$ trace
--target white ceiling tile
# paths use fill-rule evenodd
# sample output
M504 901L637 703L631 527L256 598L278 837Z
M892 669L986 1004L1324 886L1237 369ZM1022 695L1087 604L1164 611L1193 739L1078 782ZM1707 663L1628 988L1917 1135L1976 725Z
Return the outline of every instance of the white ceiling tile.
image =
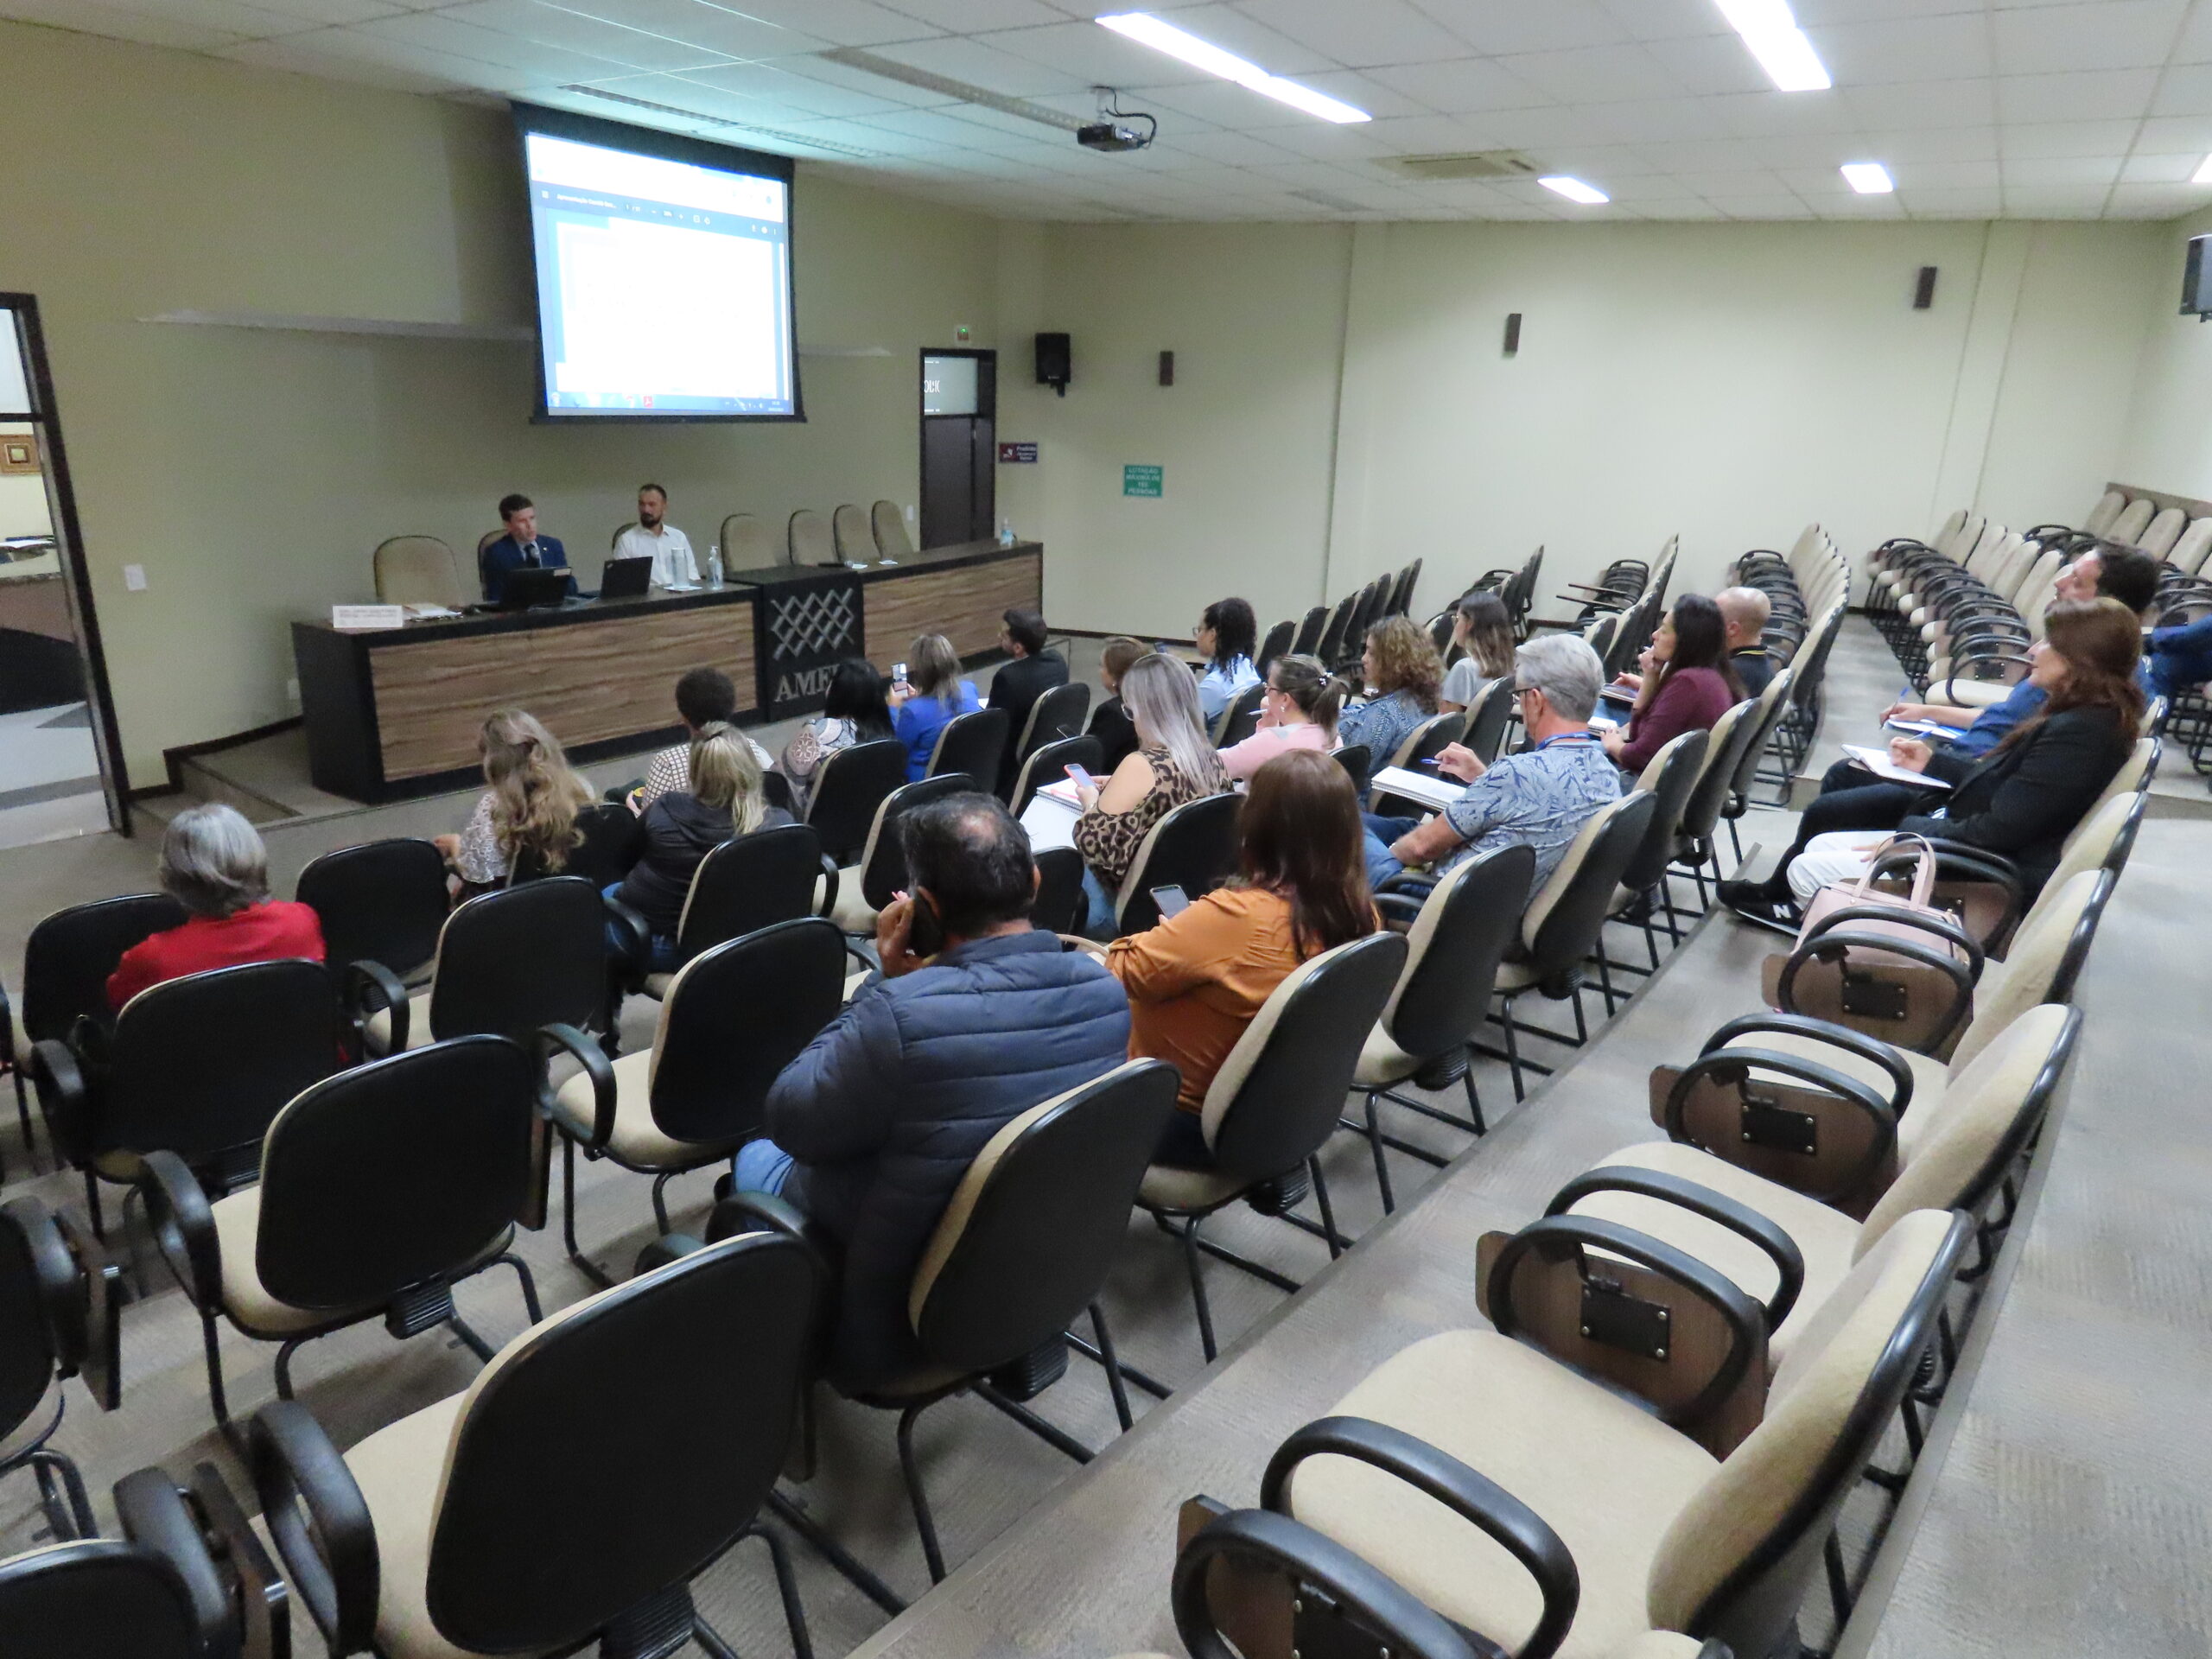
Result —
M1344 125L1308 121L1266 130L1266 141L1278 146L1294 156L1361 165L1385 158L1398 152L1370 134L1365 125Z
M1847 191L1844 194L1808 196L1805 199L1818 218L1831 219L1902 219L1905 215L1905 208L1894 193L1863 195Z
M1864 138L1858 146L1862 153L1846 159L1874 159L1904 165L1992 161L1998 157L1998 129L1988 127L1935 129L1889 133Z
M922 41L889 44L873 48L874 54L1011 97L1026 98L1046 94L1088 92L1090 80L1005 51L982 40L945 36Z
M2212 9L2198 4L2192 9L2179 31L2170 61L2179 64L2187 64L2212 61Z
M2108 217L2163 219L2195 213L2212 205L2212 192L2201 186L2123 182L2112 189L2106 211Z
M1709 172L1689 170L1675 175L1687 187L1699 195L1710 199L1723 197L1742 198L1789 194L1777 175L1766 168L1738 171Z
M1993 160L1923 163L1900 167L1892 171L1899 191L1915 193L1968 189L1994 192L2001 184L2000 165Z
M236 31L97 0L0 0L0 17L186 50L216 50L246 38Z
M2122 118L2152 112L2182 114L2212 113L2212 109L2178 108L2152 111L2150 100L2159 79L2157 70L2126 69L2030 75L1999 75L1996 81L2000 120L2007 122L2056 119Z
M734 58L750 60L818 51L827 43L821 37L793 30L699 0L558 0L559 10L657 35Z
M1482 53L1492 55L1623 42L1633 37L1597 0L1415 0L1422 10Z
M1243 10L1226 3L1205 3L1176 8L1171 16L1176 27L1248 60L1270 73L1298 75L1341 66L1328 54L1300 42ZM1113 33L1094 24L1103 35Z
M1897 194L1909 217L1978 218L1994 217L2002 211L2002 192L1995 188L1957 188L1908 187L1900 186Z
M1444 114L1469 114L1546 105L1554 101L1548 93L1518 78L1500 64L1480 59L1463 58L1453 61L1378 67L1367 72L1371 79L1413 99L1429 110Z
M1122 107L1155 109L1166 127L1169 112L1193 117L1211 126L1239 130L1263 130L1286 126L1314 124L1317 118L1235 84L1215 79L1193 84L1152 88L1124 95Z
M1170 134L1161 139L1158 147L1181 152L1205 162L1235 168L1285 163L1296 158L1269 139L1274 135L1259 135L1218 130Z
M1630 38L1649 41L1704 36L1735 38L1711 0L1601 0L1601 6Z
M1794 194L1810 201L1817 198L1855 193L1837 168L1813 168L1783 167L1777 170L1783 184Z
M1681 174L1698 173L1713 174L1738 173L1761 168L1767 164L1751 143L1738 138L1643 142L1637 149L1656 168Z
M2158 66L2165 62L2187 7L2187 0L2097 0L2097 3L2038 6L1996 11L1989 18L1995 41L1995 70L2001 73L2029 73Z
M1663 201L1700 199L1697 194L1674 178L1662 175L1622 176L1603 174L1598 177L1578 168L1574 174L1600 186L1615 201L1638 206Z
M1785 192L1736 196L1718 194L1707 199L1712 205L1731 219L1764 220L1813 218L1812 208L1795 196Z
M2156 95L2145 112L2157 116L2212 116L2212 65L2198 65L2169 69L2159 82Z
M2120 163L2114 158L2040 158L2014 159L2008 157L2001 163L2004 183L2008 192L2015 187L2078 186L2109 186L2117 177Z
M410 29L435 33L438 26L478 29L518 41L640 68L668 71L729 60L734 56L530 0L475 0L435 14L418 13L361 25L371 32L388 32L404 39ZM431 44L424 34L413 36Z
M2202 150L2194 150L2186 154L2161 156L2139 155L2130 158L2121 165L2120 181L2124 184L2145 183L2177 184L2189 182L2205 158ZM2198 187L2207 204L2212 204L2212 187Z
M1808 26L1916 18L1948 13L1980 13L1983 9L1982 0L1792 0L1793 12L1802 25Z
M1041 0L896 0L888 9L917 18L935 28L969 35L988 31L1065 22L1068 13Z
M340 72L351 79L369 79L364 70L390 70L435 82L516 92L551 80L577 77L549 76L524 67L467 55L449 45L436 47L375 33L373 25L327 29L263 43L302 59L327 58L354 67L353 73ZM240 60L292 67L289 63L276 64L274 51ZM589 69L604 74L614 66L594 63ZM452 41L467 45L467 38L455 35ZM488 42L496 48L499 37L487 36ZM537 49L515 44L524 53Z
M2100 216L2107 198L2107 190L2101 187L2074 188L2056 187L2013 188L2008 186L2004 194L2005 214L2013 218L2094 218Z
M1974 12L1947 12L1936 15L1812 27L1806 31L1832 77L1840 86L1868 86L1898 80L1936 80L1986 75L1992 72L1988 30L1985 17Z
M938 32L931 25L868 0L737 0L731 7L745 15L842 46L866 47L924 37Z
M1209 79L1204 73L1091 22L1071 22L995 33L978 38L996 48L1077 77L1086 83L1126 87L1193 83Z
M2006 159L2037 157L2109 157L2125 155L2135 141L2140 124L2131 121L2080 122L2055 120L2011 124L1999 130L1999 149Z
M735 98L754 100L785 122L812 118L866 116L912 106L905 101L855 92L805 74L802 68L809 60L802 58L768 63L746 63L690 70L674 79L680 85L710 88Z
M1728 142L1727 130L1707 99L1683 97L1662 99L1612 103L1590 111L1593 130L1616 141L1636 144L1689 141Z
M1716 96L1707 100L1726 129L1738 136L1759 141L1781 134L1850 132L1857 129L1857 122L1848 105L1833 92L1789 93L1771 91Z
M1390 153L1400 155L1449 153L1486 147L1492 141L1475 125L1461 119L1442 114L1376 119L1365 130Z
M2194 117L2155 117L2141 123L2133 147L2138 153L2164 153L2188 150L2212 153L2212 116Z
M1838 89L1860 126L1875 132L1891 130L1993 124L1997 118L1993 84L1986 78L1937 81L1901 81L1876 86L1849 86Z
M1630 205L1636 217L1657 221L1719 221L1726 217L1721 210L1700 198L1685 197L1659 201L1639 201Z
M939 107L951 102L945 94L892 80L823 57L802 55L777 60L776 67L802 80L830 86L842 97L836 113L848 113L847 101L850 101L850 112L862 113L881 107ZM810 84L803 98L818 97Z
M1771 82L1737 35L1728 33L1648 41L1647 50L1688 91L1698 95L1757 92L1770 87ZM1710 10L1711 0L1698 0Z
M320 26L351 23L391 14L410 9L395 0L251 0L255 8L289 19ZM195 10L200 0L193 0Z
M255 67L369 86L385 90L435 95L480 85L467 67L399 48L381 53L360 49L359 43L334 41L335 30L308 35L290 35L270 40L251 41L219 49L215 55ZM401 57L415 58L413 65L390 60Z
M1407 0L1360 0L1357 5L1342 4L1340 0L1238 0L1240 10L1325 58L1352 67L1453 59L1466 55L1465 43Z
M1687 96L1687 90L1645 46L1637 42L1512 55L1503 60L1503 67L1560 101L1578 105L1672 99Z
M352 26L352 34L464 61L486 63L524 71L547 82L589 80L618 73L620 69L657 67L588 54L461 21L449 15L415 13ZM703 55L695 48L683 48L683 67L698 64Z

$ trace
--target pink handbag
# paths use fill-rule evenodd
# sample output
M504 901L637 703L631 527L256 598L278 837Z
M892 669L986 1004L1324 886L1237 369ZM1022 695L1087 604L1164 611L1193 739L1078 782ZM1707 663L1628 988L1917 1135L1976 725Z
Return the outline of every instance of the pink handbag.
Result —
M1938 869L1935 849L1922 836L1896 836L1870 852L1868 868L1857 880L1832 883L1818 891L1808 904L1797 942L1801 949L1817 933L1828 930L1830 918L1848 909L1879 909L1906 913L1923 920L1889 922L1871 917L1855 918L1842 924L1842 930L1859 934L1892 938L1944 951L1963 964L1969 953L1956 941L1958 921L1951 913L1930 902ZM1872 870L1883 854L1895 848L1916 846L1921 849L1910 893L1903 895L1874 888ZM1860 954L1861 963L1904 963L1913 959L1869 946Z

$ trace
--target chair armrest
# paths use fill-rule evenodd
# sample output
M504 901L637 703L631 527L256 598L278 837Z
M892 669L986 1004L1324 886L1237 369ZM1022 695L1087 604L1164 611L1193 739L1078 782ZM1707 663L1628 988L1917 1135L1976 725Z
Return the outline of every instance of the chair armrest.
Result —
M617 1086L612 1065L600 1042L574 1027L564 1024L551 1024L540 1028L535 1041L539 1111L561 1133L575 1140L575 1134L555 1108L556 1091L550 1083L551 1063L557 1052L564 1052L579 1063L590 1080L594 1100L591 1133L583 1144L594 1150L604 1148L611 1140L617 1107Z
M1846 923L1878 922L1915 929L1964 951L1967 958L1965 970L1970 983L1978 981L1986 959L1982 949L1948 913L1929 911L1908 911L1894 906L1856 905L1845 906L1825 915L1799 943L1798 951L1807 950L1828 938Z
M3 984L0 986L0 1062L11 1070L16 1066L17 1058L15 1045L15 1025L12 1011L12 1004Z
M291 1582L335 1656L369 1650L374 1638L381 1569L372 1517L354 1478L322 1427L308 1410L296 1402L277 1401L257 1411L249 1428L251 1460L264 1518Z
M1486 1644L1478 1650L1458 1629L1367 1560L1301 1522L1261 1509L1223 1512L1192 1535L1178 1555L1173 1580L1172 1606L1179 1633L1192 1659L1234 1659L1239 1650L1225 1640L1212 1604L1212 1566L1218 1560L1257 1563L1282 1572L1295 1586L1319 1588L1332 1603L1351 1611L1358 1624L1381 1638L1382 1649L1411 1659L1479 1659L1496 1651Z
M194 1466L189 1494L208 1544L217 1557L219 1567L226 1567L234 1604L243 1620L238 1659L291 1659L289 1587L248 1521L236 1497L213 1463L204 1461Z
M1093 957L1102 962L1107 960L1109 953L1107 945L1080 935L1062 933L1056 936L1062 943L1064 950L1077 950Z
M362 959L347 964L341 980L341 1001L354 1035L356 1052L365 1053L365 1039L369 1022L378 1012L390 1012L386 1052L393 1055L406 1052L410 1041L411 1007L406 989L399 978L381 963Z
M1829 1203L1839 1202L1862 1191L1887 1165L1897 1142L1897 1111L1864 1083L1816 1062L1767 1050L1731 1047L1704 1053L1677 1074L1663 1104L1662 1126L1672 1141L1698 1146L1730 1163L1773 1179L1766 1166L1745 1161L1743 1147L1758 1145L1749 1113L1753 1099L1752 1071L1756 1069L1806 1083L1856 1112L1862 1123L1842 1125L1847 1151L1852 1128L1860 1128L1866 1139L1857 1158L1824 1179L1808 1168L1805 1180L1793 1174L1785 1184ZM1708 1079L1737 1090L1744 1112L1740 1137L1717 1135L1701 1140L1686 1125L1687 1110L1700 1084ZM1807 1107L1815 1127L1803 1147L1790 1147L1791 1155L1810 1152L1816 1165L1821 1156L1816 1125L1833 1113L1819 1096L1794 1096L1786 1109Z
M1893 1084L1890 1104L1893 1112L1901 1115L1911 1102L1916 1082L1910 1064L1895 1046L1847 1027L1802 1014L1762 1012L1733 1019L1714 1031L1700 1052L1707 1054L1732 1045L1737 1038L1763 1033L1787 1034L1837 1047L1883 1069Z
M2021 873L2016 861L2004 855L1946 837L1923 836L1937 855L1939 877L1947 866L1956 868L1961 874L2004 885L2017 899L2024 892ZM1918 849L1902 846L1881 855L1872 868L1876 875L1910 866Z
M210 1551L200 1520L170 1478L156 1467L135 1471L114 1484L112 1494L123 1536L164 1558L182 1578L204 1650L211 1654L230 1651L235 1624L230 1594Z
M1802 1288L1804 1265L1801 1249L1777 1224L1745 1205L1715 1191L1679 1177L1630 1166L1606 1166L1586 1172L1564 1185L1548 1205L1547 1217L1564 1215L1583 1198L1601 1191L1618 1191L1669 1203L1738 1234L1765 1253L1775 1264L1778 1278L1777 1290L1764 1306L1769 1330L1776 1329L1792 1309Z
M34 1044L29 1071L49 1134L65 1162L82 1166L89 1157L89 1100L86 1079L75 1052L63 1041L49 1039Z
M1388 877L1376 892L1378 899L1384 895L1409 897L1418 902L1424 900L1440 880L1440 877L1422 871L1402 870L1400 874Z
M826 918L833 914L839 896L841 881L839 867L835 860L826 851L819 856L823 881L822 899L813 913Z
M1974 982L1967 969L1950 954L1891 936L1827 931L1791 953L1784 962L1776 992L1783 1012L1795 1013L1795 982L1806 962L1840 960L1853 946L1885 952L1946 974L1954 980L1954 1001L1941 1022L1925 1039L1929 1053L1941 1048L1972 1011Z
M620 944L610 955L610 967L630 982L641 982L647 969L652 947L652 930L649 923L638 910L615 897L602 894L602 903Z
M1580 1599L1579 1572L1566 1544L1542 1517L1497 1484L1450 1454L1387 1424L1353 1416L1333 1416L1309 1423L1289 1436L1272 1455L1262 1480L1262 1510L1279 1516L1290 1515L1287 1489L1298 1465L1314 1455L1338 1456L1361 1462L1399 1479L1471 1523L1513 1555L1535 1581L1542 1599L1542 1614L1516 1659L1549 1659L1570 1630Z
M219 1305L222 1278L220 1249L209 1202L199 1181L180 1156L170 1150L158 1149L143 1154L144 1174L139 1183L157 1247L195 1306L207 1311Z
M1377 892L1374 896L1375 904L1386 920L1399 919L1410 922L1417 918L1425 906L1425 900L1408 893Z
M23 1196L0 1205L0 1211L19 1229L29 1255L39 1300L54 1348L59 1372L64 1378L75 1376L83 1361L87 1340L86 1306L88 1293L85 1270L76 1259L54 1216L35 1198Z
M740 1189L717 1202L710 1215L704 1240L710 1244L746 1232L767 1231L783 1234L809 1246L826 1270L837 1254L836 1242L818 1223L781 1198L764 1192Z

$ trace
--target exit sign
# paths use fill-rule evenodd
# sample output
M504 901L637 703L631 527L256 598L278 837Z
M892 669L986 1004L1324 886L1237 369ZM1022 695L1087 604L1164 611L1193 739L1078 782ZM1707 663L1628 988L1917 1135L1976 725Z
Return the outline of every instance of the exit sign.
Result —
M1123 493L1125 497L1160 498L1164 495L1164 468L1160 465L1126 464L1123 470Z

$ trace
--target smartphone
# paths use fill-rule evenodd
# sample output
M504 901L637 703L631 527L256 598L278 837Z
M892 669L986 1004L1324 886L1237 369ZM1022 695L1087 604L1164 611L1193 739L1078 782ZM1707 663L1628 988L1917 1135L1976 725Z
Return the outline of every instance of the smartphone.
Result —
M908 933L908 950L915 956L924 957L934 957L944 948L945 942L941 919L933 906L918 899L914 901L910 914Z
M1152 888L1148 891L1162 918L1172 918L1187 908L1191 901L1185 891L1178 885L1170 884Z
M904 661L893 664L891 673L892 683L895 685L906 683L907 676L907 665Z
M1065 769L1067 776L1080 787L1095 785L1095 779L1081 764L1071 763Z

